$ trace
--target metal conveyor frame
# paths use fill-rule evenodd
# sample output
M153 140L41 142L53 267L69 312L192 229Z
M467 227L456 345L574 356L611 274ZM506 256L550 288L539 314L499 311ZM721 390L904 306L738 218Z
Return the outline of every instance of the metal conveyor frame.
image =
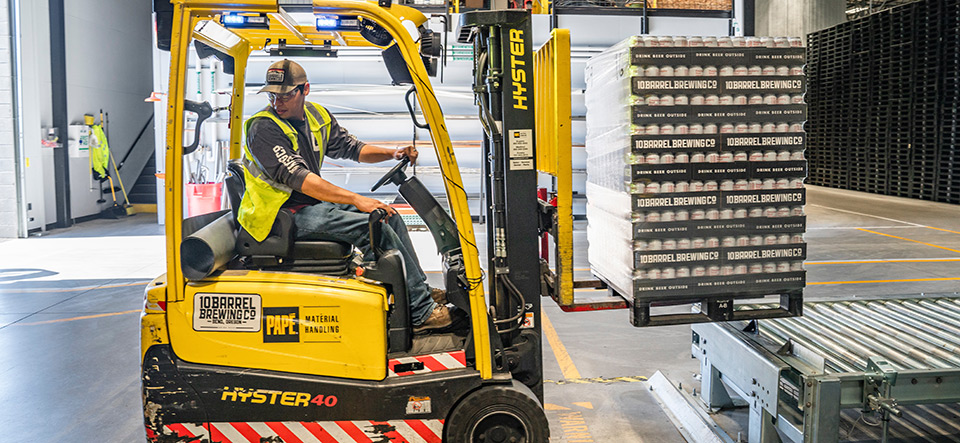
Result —
M841 327L836 319L848 320L854 325L860 324L859 333L868 334L884 327L882 313L873 318L859 316L848 308L855 304L863 310L896 308L906 306L935 307L940 300L956 301L957 299L915 299L806 303L803 311L812 318L767 320L693 325L692 354L700 360L702 399L709 409L733 406L727 387L749 403L749 442L838 442L840 433L840 413L844 408L879 412L884 419L884 433L890 415L900 415L900 406L951 403L960 401L960 365L955 363L960 357L949 343L912 343L910 337L893 335L875 336L866 340L898 359L878 355L860 356L841 348L843 358L832 358L827 348L818 346L817 340L843 342L834 329L818 336L814 331L819 326ZM945 332L934 331L930 336L947 337L960 326L960 317L951 312L941 317L929 311L943 326ZM803 336L792 336L783 329L783 322L793 322L791 328L808 332ZM838 371L852 366L843 363L844 358L860 359L858 371ZM790 336L785 343L777 343L759 332L773 331L782 338ZM868 348L851 343L852 349L864 350ZM952 315L955 320L950 324L942 323ZM843 318L844 311L853 317Z

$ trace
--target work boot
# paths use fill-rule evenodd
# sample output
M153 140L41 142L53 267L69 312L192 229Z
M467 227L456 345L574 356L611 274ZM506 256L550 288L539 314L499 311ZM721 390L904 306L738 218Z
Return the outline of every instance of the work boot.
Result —
M450 312L446 305L442 304L437 304L426 321L420 325L413 328L413 332L417 333L434 330L445 328L451 326L453 322Z
M430 295L433 301L439 304L444 305L448 303L446 293L444 290L436 288L430 288Z

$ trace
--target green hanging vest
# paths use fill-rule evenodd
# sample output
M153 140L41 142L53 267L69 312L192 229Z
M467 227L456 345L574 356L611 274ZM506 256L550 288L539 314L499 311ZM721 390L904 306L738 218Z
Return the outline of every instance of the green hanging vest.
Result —
M109 158L109 148L107 139L101 125L91 125L92 132L89 145L89 158L91 169L96 173L95 178L99 179L104 178L108 175L107 169Z
M243 160L245 184L245 189L238 213L238 222L256 241L263 241L269 233L280 209L293 192L291 188L275 181L263 172L249 148L244 144L244 156ZM321 166L326 143L329 138L331 118L326 109L316 103L306 102L305 107L305 115L317 149ZM274 121L289 139L295 152L299 152L298 136L295 128L276 114L272 107L267 107L246 120L244 129L248 132L253 121L260 118L268 118Z

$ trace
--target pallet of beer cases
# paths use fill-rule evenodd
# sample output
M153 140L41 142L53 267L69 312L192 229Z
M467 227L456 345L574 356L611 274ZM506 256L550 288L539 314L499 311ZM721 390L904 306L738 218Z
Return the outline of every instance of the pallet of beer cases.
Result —
M805 52L798 38L664 37L642 36L628 39L592 58L586 66L588 255L592 271L632 304L631 322L640 326L800 315L805 277L805 192L803 182L807 174L803 125L806 118L804 63ZM780 303L768 309L738 310L734 300L780 295ZM699 313L650 315L651 306L700 303Z

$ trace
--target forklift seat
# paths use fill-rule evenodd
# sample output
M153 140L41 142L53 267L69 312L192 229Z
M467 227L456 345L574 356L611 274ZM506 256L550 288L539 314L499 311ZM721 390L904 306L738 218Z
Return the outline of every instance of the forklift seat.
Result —
M336 241L306 240L296 240L296 228L292 212L287 209L281 209L267 237L262 242L258 242L237 222L238 232L236 243L236 251L242 257L248 257L254 266L263 269L283 269L337 275L343 275L348 273L353 252L353 246L348 243ZM228 173L225 181L234 219L238 217L238 210L245 187L243 166L238 161L230 161L227 166Z
M355 270L352 264L353 246L349 243L334 241L296 240L296 229L292 212L286 209L281 209L267 238L258 243L239 223L234 223L238 228L236 252L259 269L284 270L303 272L312 272L330 275L346 275ZM405 269L401 253L397 249L378 252L379 257L374 263L364 263L365 276L385 284L393 297L392 306L388 315L388 351L392 353L403 353L412 348L412 329L409 304L405 281ZM225 181L234 219L238 214L238 210L245 187L243 166L235 160L227 164L228 173ZM371 226L371 239L379 239L380 231Z

